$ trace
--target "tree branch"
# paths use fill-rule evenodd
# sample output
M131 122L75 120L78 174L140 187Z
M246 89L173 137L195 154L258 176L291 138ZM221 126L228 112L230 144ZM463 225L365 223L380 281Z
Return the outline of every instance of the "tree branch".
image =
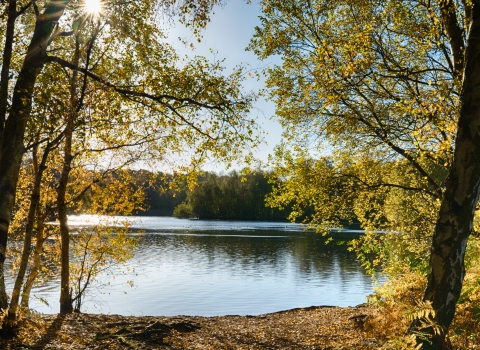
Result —
M65 68L80 72L91 79L100 83L133 100L132 97L137 97L157 102L165 107L186 124L193 128L199 133L212 139L212 137L200 129L190 121L187 120L182 114L178 112L178 109L168 102L172 101L181 103L183 107L190 106L223 112L226 110L231 110L231 104L226 101L216 104L208 104L199 102L192 98L182 98L166 94L155 95L144 92L136 91L117 86L95 74L86 68L79 67L63 59L56 56L47 56L45 62L51 62L56 63Z
M36 0L32 0L23 7L18 11L16 13L16 17L18 17L22 15L25 12L32 6L36 7Z
M54 62L65 68L78 71L87 76L93 80L113 89L118 92L124 95L131 96L140 97L155 101L166 106L171 106L164 100L170 100L195 106L211 110L216 110L221 111L230 107L230 105L227 101L217 104L211 105L197 101L191 98L182 98L166 94L155 95L144 92L135 91L133 90L125 89L107 81L88 70L84 68L78 67L71 63L61 58L54 56L47 56L45 59L45 63Z
M456 10L454 1L450 0L439 0L439 4L441 12L441 19L444 26L448 35L450 44L452 50L454 67L454 75L457 79L461 79L463 72L464 63L465 45L462 30L459 25L456 14Z

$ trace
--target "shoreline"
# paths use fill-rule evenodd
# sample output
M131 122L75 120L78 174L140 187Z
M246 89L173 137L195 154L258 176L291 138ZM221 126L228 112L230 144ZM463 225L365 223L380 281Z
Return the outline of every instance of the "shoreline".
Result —
M380 347L382 342L374 337L372 330L364 328L364 320L369 317L374 317L375 311L371 306L363 304L353 307L315 306L286 310L254 316L250 315L242 316L235 315L206 317L198 316L130 316L76 313L65 315L45 315L35 314L20 320L17 337L8 340L0 339L0 348L5 349L107 349L290 349L372 349Z

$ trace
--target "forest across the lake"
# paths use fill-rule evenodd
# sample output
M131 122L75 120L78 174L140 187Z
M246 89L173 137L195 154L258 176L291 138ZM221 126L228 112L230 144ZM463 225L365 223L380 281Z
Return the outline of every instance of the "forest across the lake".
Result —
M142 197L143 201L131 213L135 215L160 216L173 216L183 218L238 220L255 220L286 221L290 212L289 208L271 208L266 203L266 198L273 193L275 179L272 173L259 170L254 172L242 173L233 170L227 174L218 174L211 172L207 172L197 177L193 186L189 186L182 177L169 174L155 173L145 170L127 170L128 175L123 177L130 179L132 190ZM81 207L76 208L78 212L96 214L95 208L90 206L91 201L87 192ZM124 213L114 212L114 214L126 214Z

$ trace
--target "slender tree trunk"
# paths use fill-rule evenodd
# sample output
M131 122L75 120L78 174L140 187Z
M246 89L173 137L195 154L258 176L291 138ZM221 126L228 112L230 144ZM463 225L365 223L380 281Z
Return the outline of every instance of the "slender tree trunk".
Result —
M69 279L70 275L69 268L69 241L70 241L68 224L67 213L66 200L65 200L69 174L71 169L71 163L72 159L71 152L71 143L72 139L71 130L66 132L64 161L60 183L57 189L57 195L58 217L60 226L61 246L61 281L60 304L60 313L70 313L73 311L72 298Z
M66 196L66 191L73 158L72 153L72 142L74 127L74 123L76 119L78 103L77 94L77 90L78 72L73 70L70 89L70 110L67 119L67 123L65 133L64 158L62 172L59 185L57 189L57 197L58 215L60 227L61 241L61 280L60 313L71 313L73 310L73 302L70 287L69 256L69 246L70 240L67 215ZM77 35L74 62L75 66L78 66L80 53L78 37Z
M17 309L19 301L20 293L28 264L32 241L32 236L37 208L40 198L41 183L44 171L46 168L46 162L51 149L51 145L49 142L44 151L40 164L38 164L37 148L35 147L33 151L33 160L35 177L33 190L31 196L30 204L27 219L22 255L10 302L9 315L10 320L15 321Z
M0 308L6 309L8 305L4 277L4 264L7 245L8 232L15 200L16 187L24 150L23 143L27 121L31 112L33 93L37 77L42 68L45 57L49 39L69 0L61 0L48 2L43 13L37 17L34 32L22 68L19 73L14 89L10 112L5 124L5 129L3 137L0 157Z
M45 241L44 231L45 231L44 219L37 215L36 236L36 242L33 256L33 260L32 267L23 288L22 294L21 305L24 308L28 308L30 295L32 289L35 281L39 273L40 269L41 260L41 256L43 249L43 245Z
M436 321L442 330L441 334L436 334L432 328L426 330L432 337L432 343L424 342L422 349L441 349L443 345L447 331L453 319L460 294L465 273L464 258L468 238L473 229L473 218L479 195L480 179L480 0L474 0L473 5L471 23L465 55L465 65L461 97L461 105L453 163L446 184L445 194L443 198L433 238L430 262L430 272L424 296L424 301L430 301L436 313ZM409 331L419 330L419 322L413 322Z

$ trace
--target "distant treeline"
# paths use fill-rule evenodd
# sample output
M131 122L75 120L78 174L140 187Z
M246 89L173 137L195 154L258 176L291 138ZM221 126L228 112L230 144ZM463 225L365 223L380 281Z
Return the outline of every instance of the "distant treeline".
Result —
M224 219L247 220L285 220L288 215L287 211L265 206L265 198L272 190L272 186L268 181L267 174L261 171L257 171L246 175L240 175L235 172L225 175L220 176L212 173L208 173L198 179L198 184L192 191L188 191L185 201L176 207L173 214L177 217L196 217L202 219Z
M218 175L214 173L206 173L197 179L197 184L191 191L186 184L170 174L154 173L144 170L130 170L115 174L118 180L130 182L131 193L135 193L137 203L132 213L136 215L161 216L173 216L187 218L247 220L286 220L288 214L287 210L283 210L267 207L265 203L265 196L272 192L272 185L268 180L268 174L262 171L253 172L245 175L241 175L234 171L226 175ZM82 206L76 210L86 212L93 211L95 206L87 193ZM100 183L101 188L108 185ZM141 196L144 200L138 200ZM111 214L121 214L116 212Z

